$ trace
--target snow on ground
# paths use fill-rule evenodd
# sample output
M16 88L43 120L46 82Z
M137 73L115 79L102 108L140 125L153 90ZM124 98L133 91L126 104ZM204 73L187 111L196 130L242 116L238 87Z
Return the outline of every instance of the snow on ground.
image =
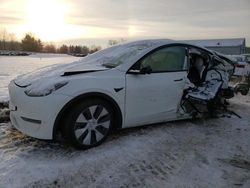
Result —
M217 119L206 119L192 120L153 125L137 128L122 130L116 133L113 133L105 143L98 147L83 151L77 151L65 144L42 141L25 136L16 130L8 123L0 123L0 187L101 187L178 187L182 188L191 187L250 187L250 96L238 96L231 101L232 108L243 118L240 119L234 116L230 118L226 117Z
M161 124L123 130L112 134L106 142L99 147L83 151L77 151L65 144L37 140L24 135L13 128L9 122L0 124L0 187L116 187L204 187L250 187L250 96L238 96L232 100L232 108L244 118L240 119L234 116L230 118L191 120ZM0 57L0 101L8 99L7 88L9 81L18 75L29 72L40 67L58 63L65 63L80 59L70 56L37 54L29 57ZM2 108L8 105L0 102L0 122L8 121L8 110Z
M79 57L75 57L67 55L61 54L43 54L39 53L37 54L33 54L29 56L16 56L18 57L12 56L0 56L0 101L7 101L8 99L8 89L7 89L9 82L17 76L23 74L33 71L36 69L54 64L60 64L69 63L74 61L79 60Z

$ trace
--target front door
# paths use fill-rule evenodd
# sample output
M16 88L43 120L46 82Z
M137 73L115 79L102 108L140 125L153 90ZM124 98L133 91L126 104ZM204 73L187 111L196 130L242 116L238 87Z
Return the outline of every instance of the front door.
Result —
M167 47L161 48L150 53L138 62L130 69L126 75L126 94L125 117L125 127L135 126L137 125L154 123L168 120L176 118L178 105L181 99L185 82L185 77L188 75L186 70L187 64L186 49L183 47L176 46L172 47ZM133 72L141 70L133 70L136 69L141 69L149 66L153 71L149 74L133 74Z

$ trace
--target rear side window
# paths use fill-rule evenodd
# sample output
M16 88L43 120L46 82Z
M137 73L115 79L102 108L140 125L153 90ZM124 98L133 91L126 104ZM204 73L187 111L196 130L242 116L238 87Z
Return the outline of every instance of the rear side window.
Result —
M149 66L151 67L153 73L154 72L162 72L181 71L186 70L187 65L186 64L187 59L186 56L186 51L185 47L167 47L158 50L150 54L143 59L142 59L140 63L140 67L143 68Z

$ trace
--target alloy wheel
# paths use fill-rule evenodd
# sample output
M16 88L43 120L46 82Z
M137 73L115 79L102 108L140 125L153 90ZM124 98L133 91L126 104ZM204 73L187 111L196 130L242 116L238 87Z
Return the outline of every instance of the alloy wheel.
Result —
M74 131L75 137L79 143L85 145L90 145L88 146L95 144L104 138L108 133L110 128L111 122L110 114L106 108L104 106L100 105L94 105L86 108L79 114L74 125Z

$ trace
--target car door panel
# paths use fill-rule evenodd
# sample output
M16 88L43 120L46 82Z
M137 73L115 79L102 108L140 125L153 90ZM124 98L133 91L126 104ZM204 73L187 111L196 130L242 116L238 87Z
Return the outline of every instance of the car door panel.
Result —
M184 86L184 77L188 74L184 71L180 72L171 72L152 74L143 75L139 75L127 74L126 79L126 100L125 123L127 127L132 126L143 124L147 123L147 124L164 121L176 118L176 113L179 103L181 99Z

